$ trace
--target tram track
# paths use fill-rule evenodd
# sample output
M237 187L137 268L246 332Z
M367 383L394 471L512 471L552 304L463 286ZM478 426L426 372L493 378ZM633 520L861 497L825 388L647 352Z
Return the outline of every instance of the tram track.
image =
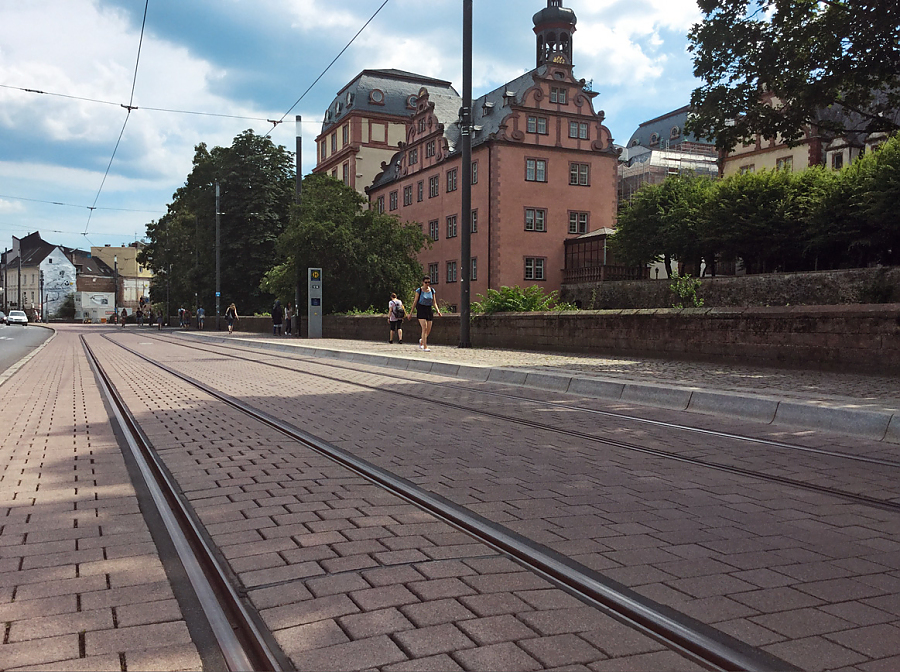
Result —
M797 488L900 514L900 502L851 492L796 479L690 457L671 452L545 423L457 403L435 397L429 402L449 408L477 414L534 429L556 433L580 440L741 476ZM785 450L793 450L891 468L900 468L900 463L784 443L651 420L638 419L661 427L738 440ZM353 381L316 372L304 371L305 375L411 399L418 399L417 395L394 389ZM206 353L223 355L214 349L167 339L156 339L163 342ZM478 393L533 403L542 403L522 396L479 390ZM357 370L317 359L290 357L294 361L303 361L345 370ZM279 368L276 364L240 355L226 355L238 360ZM594 411L580 407L553 405L557 408L589 413ZM623 419L636 420L634 417L602 411L596 413ZM446 383L445 386L470 392L470 388ZM243 351L243 349L220 345L221 349ZM135 351L128 350L149 362L154 361ZM390 379L390 374L385 373L380 375Z
M709 670L796 670L786 663L671 609L655 603L590 569L469 510L326 442L284 420L243 402L167 365L156 361L105 335L107 341L234 409L312 450L458 529L491 548L504 553L529 570L563 588L584 602L664 644L686 658Z
M178 493L176 486L154 452L150 442L127 407L92 348L82 335L81 341L102 392L109 404L161 518L230 672L247 672L251 671L278 672L284 669L259 627L232 586L228 577Z

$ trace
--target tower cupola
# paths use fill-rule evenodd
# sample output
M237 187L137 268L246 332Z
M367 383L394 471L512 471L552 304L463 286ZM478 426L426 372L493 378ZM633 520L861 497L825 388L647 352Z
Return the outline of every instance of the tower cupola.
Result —
M576 29L577 18L573 10L562 6L562 0L547 0L547 7L534 15L533 20L535 26L534 30L537 37L537 67L549 63L572 64L573 46L573 35Z

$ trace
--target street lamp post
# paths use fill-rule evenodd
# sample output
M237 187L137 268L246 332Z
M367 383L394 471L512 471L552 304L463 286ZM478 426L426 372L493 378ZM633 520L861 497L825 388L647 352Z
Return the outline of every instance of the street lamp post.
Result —
M220 299L221 295L220 272L220 186L217 179L215 185L216 200L215 209L215 225L216 229L215 238L215 255L216 277L216 332L220 327Z
M460 241L461 246L460 261L460 348L471 348L470 331L471 303L471 227L472 137L472 26L473 0L463 0L463 106L460 111L462 144L461 197L461 217L463 223Z
M44 272L41 270L39 273L39 289L40 311L40 322L46 322L45 307L46 302L46 298L44 294Z
M117 259L117 255L114 255L114 323L117 323L119 318L118 313L117 307L118 291L118 282Z

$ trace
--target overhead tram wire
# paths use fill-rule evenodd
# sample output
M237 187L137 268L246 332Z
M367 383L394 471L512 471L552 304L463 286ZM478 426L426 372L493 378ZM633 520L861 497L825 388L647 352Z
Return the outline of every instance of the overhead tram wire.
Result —
M385 0L369 19L323 71L310 85L291 107L279 120L275 121L269 120L273 124L273 128L264 137L268 138L278 125L284 122L285 118L289 115L340 58L384 8L390 0Z
M144 11L137 55L133 78L131 94L128 105L123 107L128 111L108 165L99 189L92 205L89 209L89 217L83 234L86 238L93 213L96 207L113 163L129 120L132 110L135 109L133 105L143 40L149 6L149 0L145 0L145 7Z
M28 198L3 194L0 194L0 199L9 199L51 205L83 209L88 209L108 211L128 212L150 214L166 214L161 210L143 210L119 208L101 207L96 207L52 201Z

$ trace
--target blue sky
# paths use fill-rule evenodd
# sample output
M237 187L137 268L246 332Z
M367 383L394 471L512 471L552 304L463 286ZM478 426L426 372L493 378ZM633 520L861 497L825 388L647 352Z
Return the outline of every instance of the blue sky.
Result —
M189 172L195 144L226 145L248 127L265 134L274 128L266 119L280 119L385 0L150 0L134 96L134 106L106 182L103 178L128 112L119 105L129 103L145 0L0 0L0 248L11 246L11 238L39 230L46 240L73 247L127 244L144 235L145 223L160 217ZM579 18L574 44L576 76L593 82L596 109L603 109L615 141L624 145L640 123L688 103L695 81L685 35L700 16L695 0L566 0ZM389 0L365 31L291 113L304 116L304 173L315 164L314 144L324 111L339 89L365 68L395 68L449 80L461 91L461 0ZM474 96L497 87L534 67L535 49L532 15L546 5L545 0L474 0ZM273 141L294 149L295 124L285 123L272 130ZM146 108L209 113L244 118L153 111ZM24 93L22 87L63 96ZM114 103L89 102L64 96Z

